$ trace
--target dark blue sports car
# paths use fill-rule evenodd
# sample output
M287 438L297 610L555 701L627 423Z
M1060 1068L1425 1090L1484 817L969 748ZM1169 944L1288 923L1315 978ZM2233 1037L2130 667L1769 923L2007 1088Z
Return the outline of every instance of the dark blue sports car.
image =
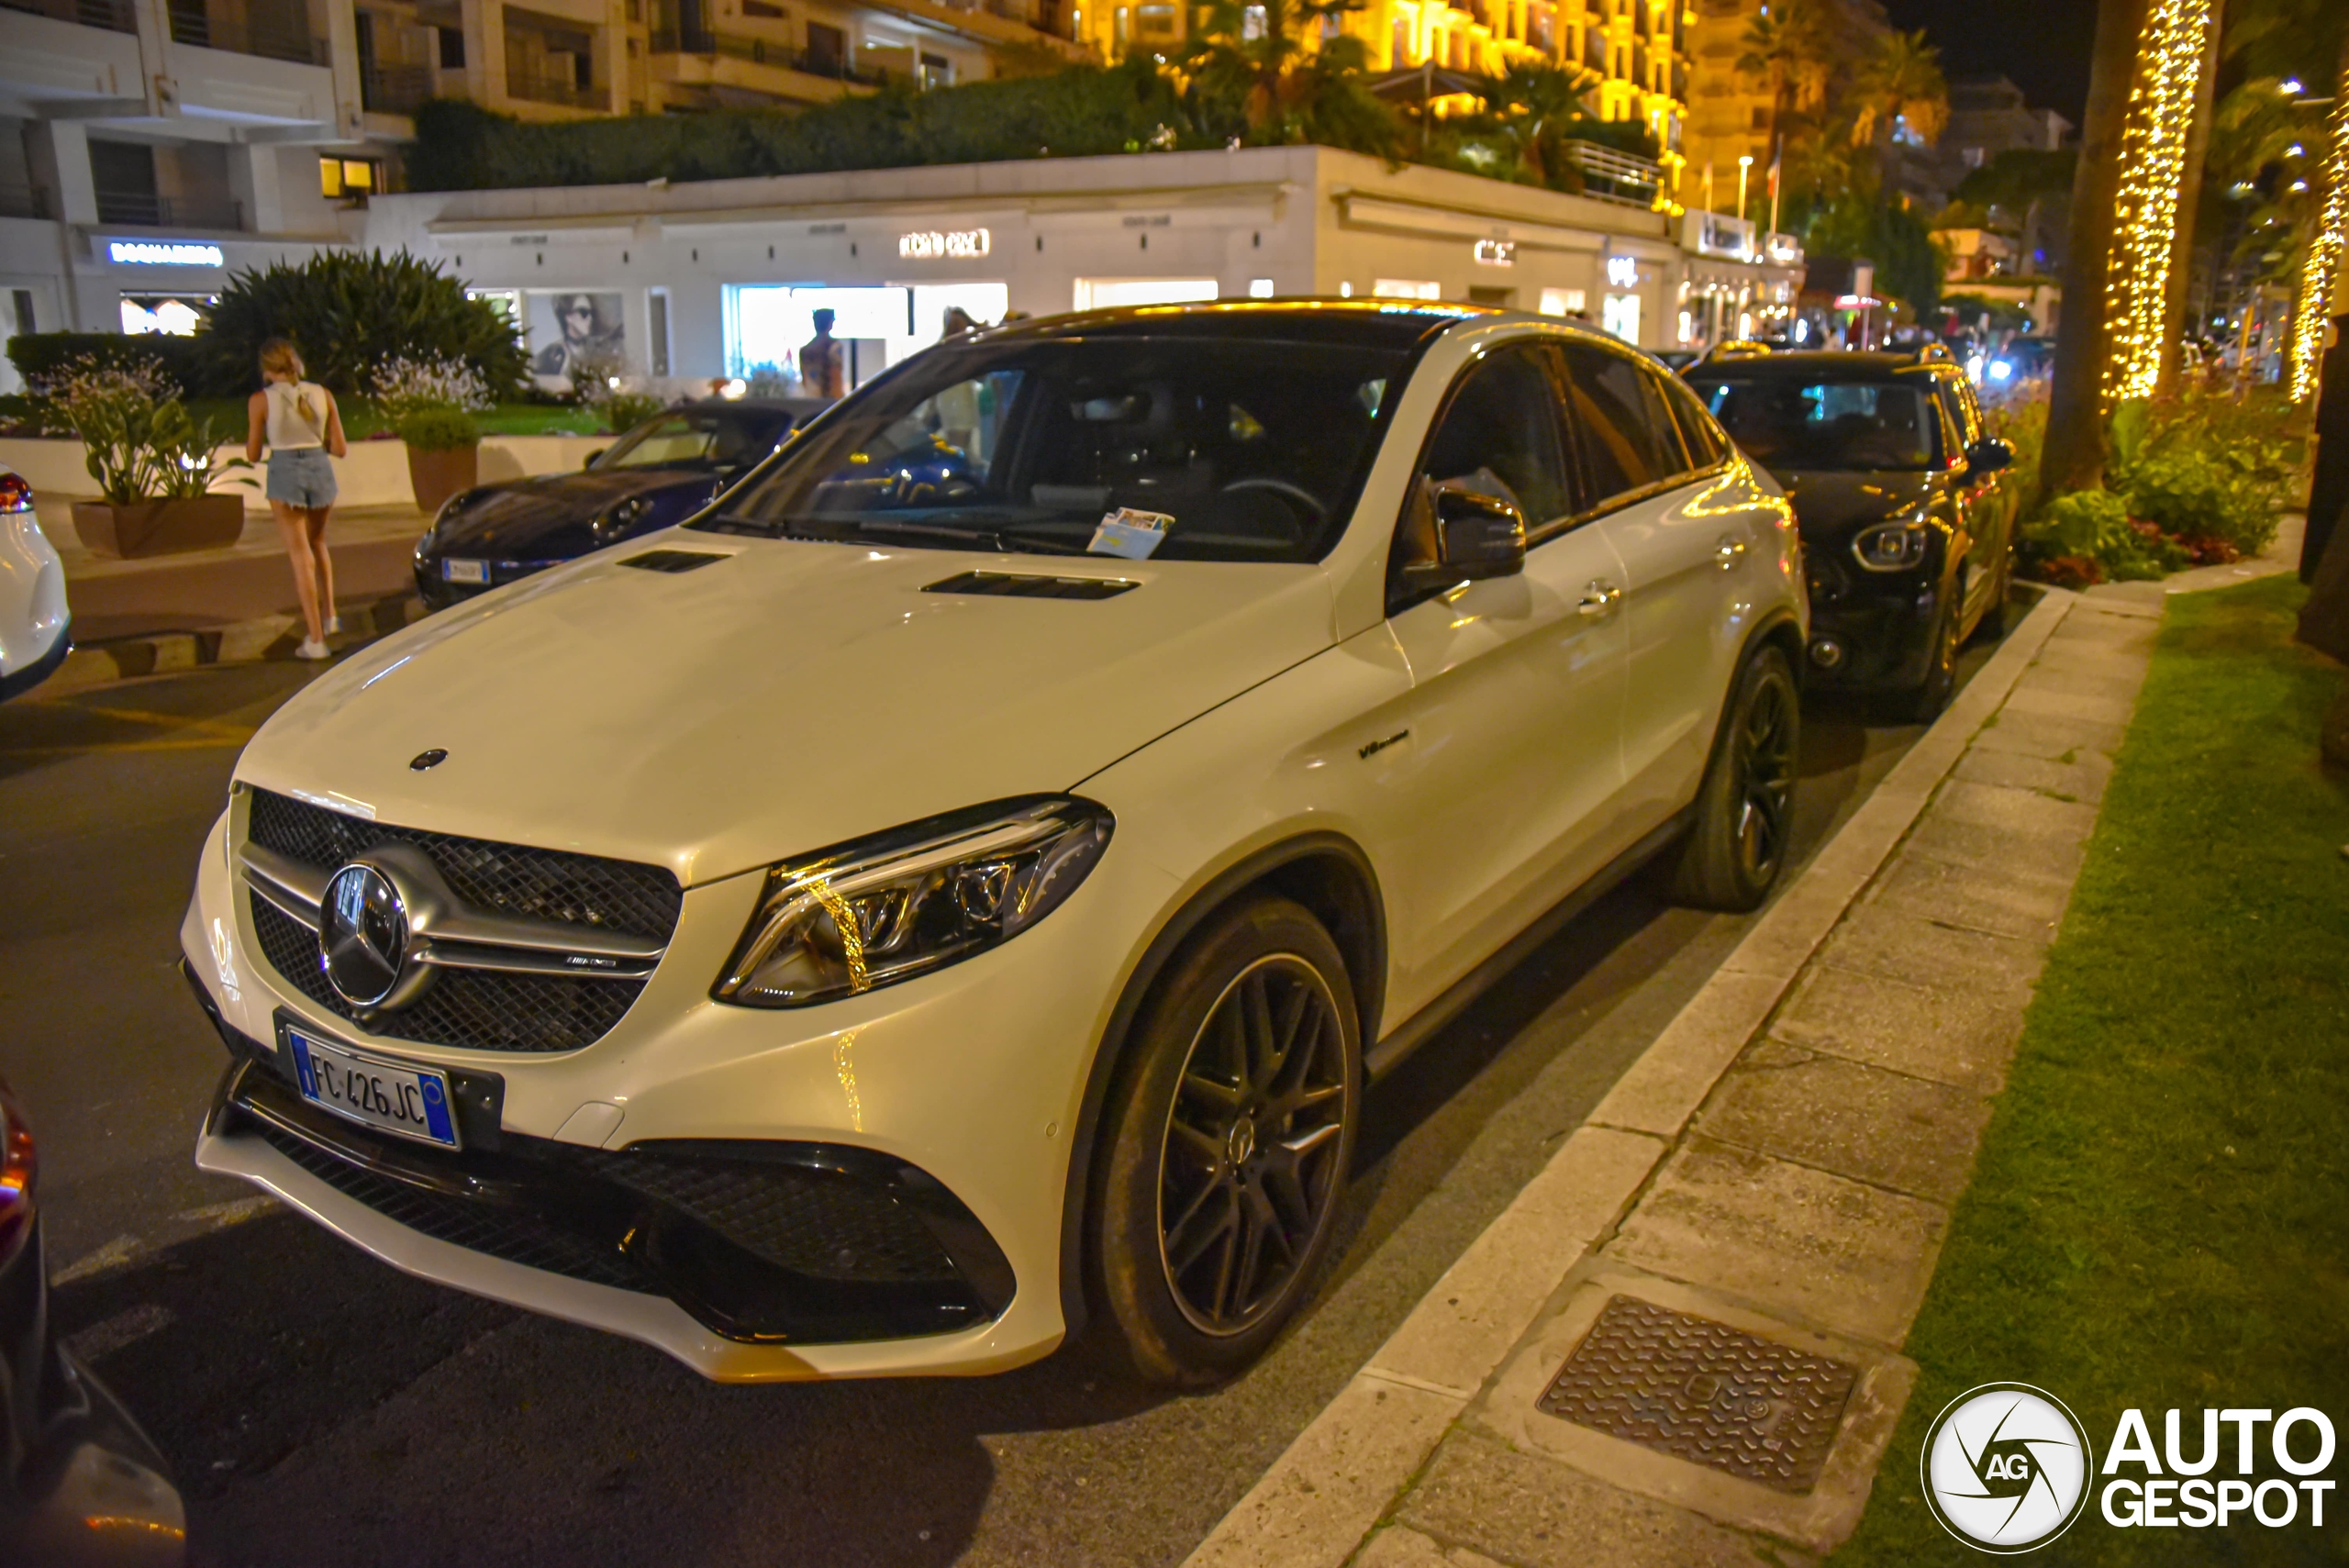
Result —
M828 405L819 400L707 402L667 411L629 430L577 473L544 475L478 487L451 497L416 547L415 571L419 595L435 609L623 540L674 525L695 513L767 456L798 426Z

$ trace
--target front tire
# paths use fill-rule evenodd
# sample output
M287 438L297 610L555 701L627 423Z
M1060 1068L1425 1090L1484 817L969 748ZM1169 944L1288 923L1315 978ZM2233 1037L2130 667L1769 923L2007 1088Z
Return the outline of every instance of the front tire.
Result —
M1932 630L1926 671L1920 684L1899 696L1893 705L1898 721L1929 725L1945 709L1955 688L1957 657L1962 641L1965 581L1962 573L1954 578L1943 596Z
M1680 852L1671 889L1675 901L1697 907L1733 912L1755 909L1768 895L1787 858L1793 790L1800 740L1800 710L1792 669L1783 650L1766 645L1753 653L1738 674L1695 806L1696 822Z
M1343 959L1321 924L1294 902L1266 896L1213 917L1170 963L1135 1019L1127 1061L1113 1091L1091 1234L1100 1292L1138 1372L1149 1383L1194 1387L1214 1385L1244 1368L1276 1337L1303 1300L1329 1245L1359 1125L1362 1074L1359 1029Z

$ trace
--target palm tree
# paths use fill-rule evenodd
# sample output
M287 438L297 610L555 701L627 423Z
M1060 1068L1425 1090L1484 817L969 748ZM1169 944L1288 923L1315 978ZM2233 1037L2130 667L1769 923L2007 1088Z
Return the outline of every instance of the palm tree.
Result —
M1251 143L1318 143L1389 155L1399 146L1402 131L1392 111L1370 95L1364 80L1369 53L1362 39L1342 30L1344 17L1364 8L1364 0L1216 0L1176 60L1195 104L1206 117L1236 124L1236 131Z
M1550 185L1561 170L1561 146L1570 126L1595 118L1581 94L1601 78L1582 66L1521 62L1514 65L1497 82L1486 103L1523 172L1538 184Z
M1902 122L1929 146L1937 141L1947 124L1949 110L1947 83L1938 61L1938 50L1927 45L1924 31L1906 32L1895 30L1884 36L1856 72L1854 83L1852 140L1854 147L1876 144L1881 132L1889 134L1896 122Z
M1833 72L1836 54L1826 20L1810 0L1779 0L1749 22L1735 67L1741 73L1766 82L1772 101L1770 131L1775 141L1790 114L1810 111L1823 106Z

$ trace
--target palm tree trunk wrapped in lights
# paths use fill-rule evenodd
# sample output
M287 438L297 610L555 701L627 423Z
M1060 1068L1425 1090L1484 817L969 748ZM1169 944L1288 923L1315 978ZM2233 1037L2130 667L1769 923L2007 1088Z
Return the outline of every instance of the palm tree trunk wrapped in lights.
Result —
M2328 127L2330 147L2323 169L2327 188L2321 217L2303 263L2289 358L2288 390L2293 402L2305 401L2316 392L2318 364L2323 350L2328 307L2340 275L2344 246L2349 246L2349 45L2344 45L2343 68L2338 75Z
M2152 395L2159 385L2177 295L2170 282L2177 261L2181 203L2195 122L2209 101L2211 30L2218 23L2213 0L2152 0L2141 35L2121 147L2117 224L2110 259L2106 306L2110 352L2104 367L2103 394L2108 402Z

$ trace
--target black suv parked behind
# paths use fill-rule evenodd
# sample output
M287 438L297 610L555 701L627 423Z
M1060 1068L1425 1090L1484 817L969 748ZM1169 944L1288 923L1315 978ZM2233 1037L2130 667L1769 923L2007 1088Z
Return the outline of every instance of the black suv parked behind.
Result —
M1743 451L1780 481L1795 508L1806 552L1812 617L1809 657L1818 684L1886 695L1912 719L1929 720L1948 702L1958 647L1980 627L1998 630L2010 574L2019 495L2006 471L2013 460L2007 442L1987 435L1979 404L1963 372L1937 345L1920 355L1875 352L1801 351L1706 362L1687 372L1689 382Z

